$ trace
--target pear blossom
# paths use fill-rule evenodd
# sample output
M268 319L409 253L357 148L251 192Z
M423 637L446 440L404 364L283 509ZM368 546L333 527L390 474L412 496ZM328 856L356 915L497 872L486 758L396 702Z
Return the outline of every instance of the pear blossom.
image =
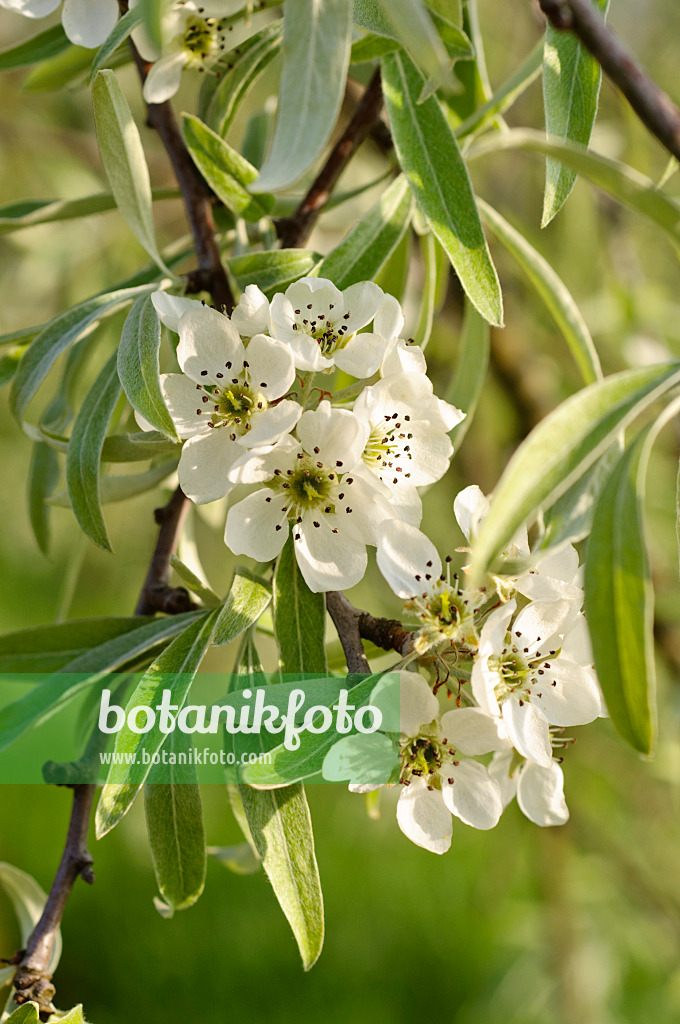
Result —
M420 347L402 338L401 333L404 326L404 315L398 300L392 295L386 294L375 316L373 327L374 333L384 339L386 343L384 354L380 368L381 376L385 377L393 373L426 373L426 357Z
M333 408L324 399L317 409L304 412L297 425L298 440L288 434L272 446L266 446L244 455L233 466L227 475L232 483L264 483L263 487L232 506L227 516L225 542L235 554L244 554L262 561L273 559L281 552L292 525L296 558L307 585L314 592L350 588L364 576L367 563L366 545L375 543L375 525L391 514L388 494L379 481L354 473L360 465L367 438L367 426L349 410Z
M374 319L384 296L379 286L368 281L355 284L341 292L330 280L316 277L305 277L291 284L284 293L275 293L270 306L270 334L290 347L297 367L302 370L321 371L330 369L333 365L357 378L368 378L379 369L388 340L375 333L356 333Z
M256 334L267 333L269 322L269 302L258 286L251 284L246 287L230 316L231 323L243 338L250 338ZM178 333L179 321L184 312L205 308L205 302L183 296L176 296L164 291L159 290L152 293L151 299L160 321L173 333Z
M243 454L243 449L272 444L293 429L303 410L295 401L283 398L293 382L295 371L291 354L282 344L262 334L255 334L246 348L229 318L213 309L198 304L182 314L178 322L179 339L177 358L183 373L161 374L160 383L163 396L180 438L185 439L178 468L180 486L190 499L200 504L222 498L232 487L227 471Z
M434 645L467 644L476 650L478 640L475 623L475 613L485 595L460 588L457 575L451 577L448 558L446 575L442 573L442 561L434 545L425 534L409 523L397 520L388 520L377 525L377 561L379 569L396 595L406 601L406 609L414 614L421 624L414 642L415 650L422 654Z
M508 736L516 750L525 758L547 769L552 763L551 725L561 727L580 725L593 721L602 712L598 686L593 671L568 657L562 649L563 638L575 624L578 612L573 603L566 601L530 602L512 621L517 602L513 599L489 614L481 631L478 652L471 674L472 693L479 707L488 714L502 717Z
M201 0L198 5L189 0L178 0L164 13L161 27L164 43L161 53L147 34L145 26L140 25L133 29L132 38L140 54L145 60L153 63L144 83L143 95L146 103L161 103L172 97L178 90L184 67L206 70L218 59L225 48L224 19L236 14L246 6L246 0ZM139 0L131 0L130 7L134 8Z
M105 41L116 23L119 13L118 0L64 0L62 9L61 18L65 34L72 43L87 48L95 48ZM52 13L59 7L61 0L0 0L1 7L30 18L42 18Z
M395 778L403 787L397 803L397 822L404 834L416 844L432 852L442 854L450 848L452 835L452 815L475 828L486 830L496 826L502 812L500 789L481 763L460 756L450 744L443 726L446 715L439 721L439 702L422 676L409 670L384 675L372 692L369 703L382 713L381 731L399 736L399 750L394 753ZM375 757L379 750L377 736L373 735L344 737L328 752L323 767L324 777L337 781L354 776L357 769L356 755L364 746L369 757ZM350 789L363 792L379 787L370 783L352 782ZM352 751L353 758L344 757L345 751Z
M368 426L368 438L362 457L366 466L390 491L397 516L417 526L422 518L422 506L416 487L433 483L441 478L448 469L453 447L447 433L465 417L458 409L434 396L431 381L423 374L397 373L384 378L374 385L365 387L354 403L353 410Z
M543 766L527 761L518 762L512 751L496 753L489 767L489 774L499 785L504 809L515 796L522 813L535 824L542 827L555 826L565 824L569 818L569 813L564 795L564 778L562 769L559 763L553 759L550 765Z

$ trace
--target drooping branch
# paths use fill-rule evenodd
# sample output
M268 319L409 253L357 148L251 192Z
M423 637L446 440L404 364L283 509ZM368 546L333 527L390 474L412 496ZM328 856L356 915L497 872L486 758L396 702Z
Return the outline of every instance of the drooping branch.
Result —
M640 119L650 131L676 159L680 160L680 111L667 94L656 85L629 50L606 24L592 0L539 0L540 8L555 28L573 33L597 61L608 76L626 97Z
M32 1000L39 1004L41 1020L46 1020L53 1009L51 1002L55 989L51 981L49 966L56 936L66 906L77 878L81 877L89 884L94 883L93 861L87 847L87 841L90 818L96 788L94 784L73 785L73 801L70 822L62 858L41 917L28 941L26 949L15 958L18 965L14 980L14 1000L18 1005Z
M278 232L283 248L299 247L304 245L324 207L330 198L337 181L356 151L379 121L383 100L379 68L374 74L345 130L329 155L324 165L294 214L278 221Z

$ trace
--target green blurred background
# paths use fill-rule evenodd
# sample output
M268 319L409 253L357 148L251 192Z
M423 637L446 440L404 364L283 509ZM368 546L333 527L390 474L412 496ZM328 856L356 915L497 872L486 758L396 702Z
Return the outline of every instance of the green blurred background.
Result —
M78 883L63 925L65 952L57 976L58 1006L82 1001L92 1022L196 1020L211 1024L230 1019L338 1022L364 1018L380 1023L426 1018L465 1024L632 1024L680 1020L680 829L678 825L680 613L675 517L677 434L671 425L661 438L649 476L648 532L657 592L661 734L656 759L646 763L625 748L606 721L579 730L564 767L571 820L563 829L538 830L511 805L494 831L483 834L456 823L452 850L440 859L412 846L397 829L391 798L384 799L380 821L367 818L362 799L339 787L308 787L327 911L327 941L321 959L308 976L302 973L292 936L262 874L240 878L211 861L205 895L195 907L166 922L154 910L155 884L139 805L115 832L93 846L98 881L92 889ZM659 233L580 181L565 209L547 231L539 233L543 163L529 154L497 154L472 165L477 191L522 229L562 276L585 314L607 372L680 354L677 258ZM42 557L30 532L24 499L31 446L1 402L2 441L0 630L4 632L65 617L130 613L156 536L151 513L167 492L157 491L105 510L116 554L110 557L82 542L67 510L53 511L51 556ZM492 490L512 450L537 420L580 384L564 343L520 273L501 250L493 249L504 288L507 328L493 334L491 368L477 416L446 477L428 494L424 527L444 552L464 542L450 514L453 495L468 482ZM39 227L0 238L0 316L3 332L42 322L69 305L132 274L146 258L114 212L85 220ZM105 190L86 90L20 91L25 74L0 76L0 178L3 200L75 197ZM0 858L23 868L48 887L57 865L68 816L69 795L63 790L0 786ZM663 87L678 98L677 55L667 41L680 38L680 10L673 0L618 0L611 21L632 44ZM480 8L492 84L499 85L539 39L542 26L531 3L482 0ZM605 82L593 146L658 179L667 159ZM461 297L453 282L426 354L439 395L444 395L457 358ZM226 589L234 562L219 538L225 510L216 504L193 516L190 524L211 582L218 591ZM210 786L205 792L208 841L216 846L240 840L223 790ZM373 567L351 598L376 613L399 615L400 608ZM95 336L85 382L89 382L115 345L121 319L114 316ZM541 88L536 82L507 117L510 125L542 126ZM156 219L165 242L187 231L178 202L158 206ZM342 184L366 182L382 167L379 155L366 146ZM346 210L331 214L312 241L320 252L331 247L348 224ZM165 156L150 132L143 133L154 185L171 184ZM0 894L0 956L14 953L19 939L9 906ZM414 329L421 269L414 237L405 306ZM35 26L3 11L0 16L2 46L32 33ZM144 117L133 73L119 72L140 125ZM249 99L254 111L275 84L275 67ZM231 669L232 651L206 663L211 670ZM192 110L195 89L187 84L176 107ZM354 216L377 197L373 191L351 208ZM678 197L677 174L666 187ZM272 667L270 642L262 648Z

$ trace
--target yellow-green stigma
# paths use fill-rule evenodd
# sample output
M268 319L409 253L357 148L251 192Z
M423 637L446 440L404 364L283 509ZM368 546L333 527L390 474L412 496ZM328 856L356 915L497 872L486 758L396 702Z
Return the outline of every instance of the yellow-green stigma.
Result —
M198 390L202 391L201 404L196 410L197 414L209 418L208 426L212 428L225 427L229 430L230 438L234 440L251 429L251 415L267 408L268 403L264 397L238 378L234 378L224 385L199 385Z

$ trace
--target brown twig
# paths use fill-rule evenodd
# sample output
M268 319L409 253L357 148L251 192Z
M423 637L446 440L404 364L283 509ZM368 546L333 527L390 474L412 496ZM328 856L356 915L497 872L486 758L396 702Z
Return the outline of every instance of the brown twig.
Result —
M190 610L195 607L185 587L173 587L169 586L170 557L174 552L188 509L187 499L178 486L167 505L156 509L154 513L155 521L160 527L156 545L135 611L135 615L149 615L159 611L169 614L179 614Z
M574 34L597 61L608 76L626 97L640 119L650 131L676 159L680 160L680 111L666 93L656 85L629 50L606 24L592 0L539 0L540 8L554 27Z
M39 1003L41 1020L47 1020L53 1009L51 1002L55 989L51 981L49 966L55 939L67 903L74 885L79 876L89 884L93 884L92 858L87 848L87 841L90 817L96 788L94 784L73 785L73 804L67 837L60 864L41 917L28 941L26 949L21 955L14 981L14 1000L18 1005L31 1000Z
M277 227L282 247L287 248L304 246L322 210L328 201L338 180L351 158L379 120L383 99L379 68L374 74L355 110L354 114L341 137L333 148L323 167L294 214L279 221Z
M386 650L396 650L403 658L412 651L412 633L406 630L398 620L379 618L355 608L342 592L327 592L326 599L327 607L341 642L349 671L355 673L370 673L371 669L363 648L362 639L366 639Z

